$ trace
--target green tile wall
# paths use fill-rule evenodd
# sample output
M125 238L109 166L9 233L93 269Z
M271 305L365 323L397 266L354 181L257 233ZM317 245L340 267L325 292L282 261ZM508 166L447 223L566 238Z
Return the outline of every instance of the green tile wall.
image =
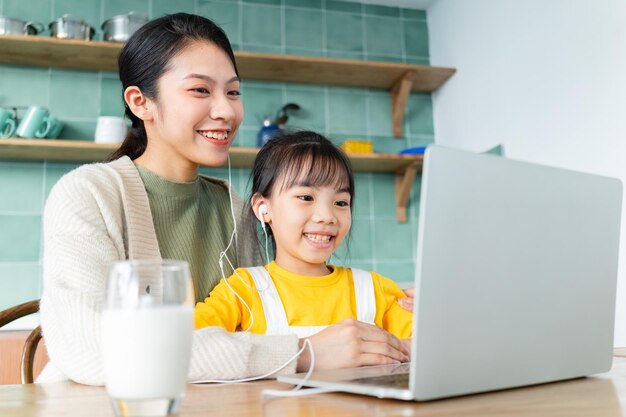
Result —
M425 11L333 0L56 0L0 0L0 15L38 21L45 25L66 13L80 16L97 29L96 39L101 39L100 23L114 15L134 11L146 14L151 18L178 11L194 12L212 18L227 32L235 49L239 50L424 64L429 64L428 35ZM264 116L273 114L286 102L297 102L303 110L290 119L290 127L318 130L339 144L347 138L371 139L377 152L396 152L407 147L424 145L434 141L431 98L428 94L411 94L404 122L404 138L391 138L391 111L388 91L370 89L249 81L244 80L242 88L246 116L234 145L255 147L257 131ZM39 296L41 289L41 218L46 197L58 178L78 165L49 162L0 161L0 309ZM123 115L121 89L115 73L102 71L87 71L0 65L0 106L43 105L67 124L62 136L67 139L92 140L98 115ZM419 177L409 204L409 222L399 225L395 219L393 176L389 174L357 173L356 178L357 190L353 229L348 244L334 255L332 261L376 271L402 282L410 281L413 275L419 193ZM245 194L248 187L249 170L232 170L232 182L239 192ZM228 179L228 170L222 168L201 170L205 173Z

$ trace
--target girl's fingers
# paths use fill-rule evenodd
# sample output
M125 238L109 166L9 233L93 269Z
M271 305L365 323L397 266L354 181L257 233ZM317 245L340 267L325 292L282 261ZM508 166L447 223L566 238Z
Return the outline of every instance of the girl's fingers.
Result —
M409 352L405 345L396 337L390 333L376 326L353 320L351 324L357 327L359 331L359 338L365 342L375 342L389 346L396 350L408 356Z
M388 344L379 342L364 342L361 343L359 365L360 366L364 365L363 361L366 359L370 361L377 357L379 358L379 362L373 364L381 364L399 362L409 362L409 355L397 349L392 347Z
M396 360L384 355L369 353L360 355L358 366L369 366L382 365L399 364L403 362Z
M413 311L414 303L414 288L409 288L404 290L403 290L406 296L406 297L398 299L398 303L399 303L401 307L408 311L412 312Z
M353 319L348 319L333 325L309 338L312 344L315 355L315 366L317 370L360 366L390 364L409 361L409 350L403 342L388 332L375 326L357 321ZM309 353L307 349L298 359L297 370L300 372L308 370L310 359Z

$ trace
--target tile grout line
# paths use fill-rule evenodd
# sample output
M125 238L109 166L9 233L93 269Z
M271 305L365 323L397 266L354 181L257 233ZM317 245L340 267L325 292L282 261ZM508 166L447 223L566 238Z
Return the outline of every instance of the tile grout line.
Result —
M368 53L369 53L367 45L368 39L367 34L367 30L366 17L363 12L363 5L362 5L360 14L361 20L362 42L364 43L362 44L363 50L363 58L364 60L368 60Z
M370 211L369 215L370 219L369 218L371 232L370 247L371 258L372 264L372 270L377 272L378 266L375 243L376 241L375 216L374 193L373 176L372 172L367 174L368 179L369 195L369 203Z
M405 34L406 26L404 20L400 19L400 32L401 34L400 45L402 60L403 63L407 63L406 46L406 32Z
M281 50L282 54L286 54L286 26L285 13L284 0L281 0L280 13L280 17L281 21L280 25L281 33ZM281 95L282 101L285 105L287 102L287 87L285 82L281 82Z
M243 36L243 4L242 0L239 0L237 4L238 8L238 32L239 44L241 47L244 43Z
M281 33L281 53L284 54L286 53L286 26L285 13L284 0L281 0L280 13L280 17L281 21L280 25Z
M44 224L43 226L45 204L46 200L46 193L47 171L47 167L48 161L44 159L42 167L43 169L42 176L41 199L40 201L41 205L40 211L41 211L40 243L39 254L39 260L40 264L43 260L44 246Z
M0 216L22 217L32 217L39 216L43 213L40 212L34 211L17 211L19 212L11 211L0 211Z
M328 56L327 33L327 17L326 0L321 0L322 2L321 18L322 24L322 53L324 57Z

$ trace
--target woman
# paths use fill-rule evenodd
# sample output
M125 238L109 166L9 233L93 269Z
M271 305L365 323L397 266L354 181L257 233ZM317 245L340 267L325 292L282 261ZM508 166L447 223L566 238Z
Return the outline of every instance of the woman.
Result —
M99 385L104 383L100 350L100 311L104 297L107 268L114 260L174 258L189 261L198 300L210 291L219 277L218 256L228 247L227 255L235 267L258 264L261 260L252 244L256 239L241 235L229 246L234 217L230 213L242 213L242 200L234 195L232 211L227 186L224 182L198 175L198 165L221 166L227 161L228 151L243 117L239 80L233 52L225 33L209 20L198 16L181 13L152 20L134 34L120 53L119 68L127 114L133 125L120 149L108 163L83 166L63 177L51 192L44 212L44 287L41 303L41 322L51 362L37 381L44 382L68 378L81 383ZM189 379L231 379L262 374L277 368L295 354L304 342L295 336L261 336L244 333L229 334L216 327L195 331ZM331 327L309 339L315 348L316 369L390 363L407 358L408 352L397 338L375 327L350 320ZM310 352L306 351L282 372L308 369Z

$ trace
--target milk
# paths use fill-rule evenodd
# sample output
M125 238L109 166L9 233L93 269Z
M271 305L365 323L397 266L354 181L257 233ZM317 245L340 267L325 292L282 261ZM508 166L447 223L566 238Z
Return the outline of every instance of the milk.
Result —
M134 309L104 310L102 314L102 347L106 385L110 398L132 400L162 398L180 398L184 394L190 357L193 326L193 307L176 305Z

